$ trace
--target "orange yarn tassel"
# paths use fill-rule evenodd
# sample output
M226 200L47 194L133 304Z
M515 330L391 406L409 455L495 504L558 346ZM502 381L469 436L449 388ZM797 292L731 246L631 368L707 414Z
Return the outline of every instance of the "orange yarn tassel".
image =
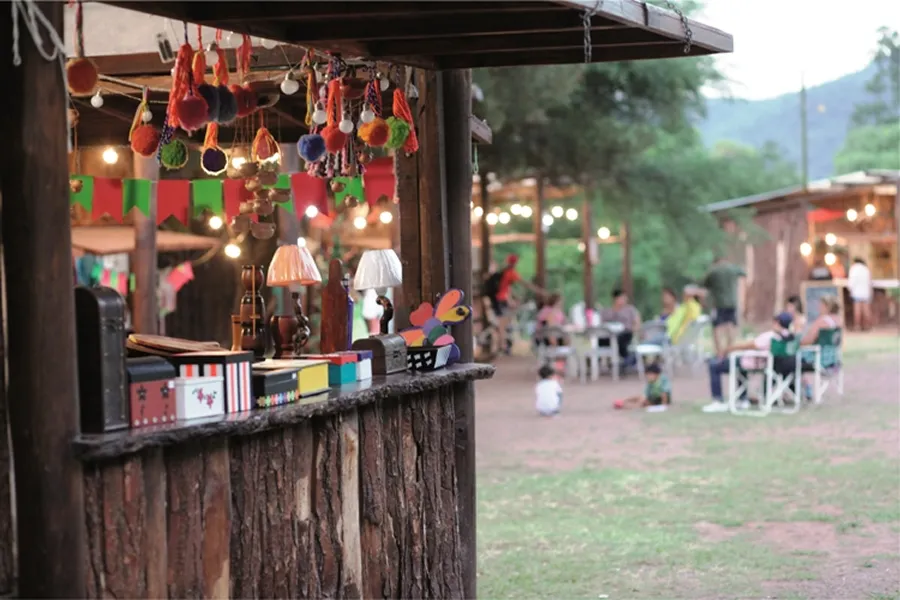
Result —
M410 126L410 131L403 148L406 153L415 153L419 147L412 115L405 93L400 88L395 88L393 95L393 99L392 110L395 117L400 118L407 122Z
M181 125L176 112L176 104L188 93L191 79L191 66L193 55L193 48L187 43L181 46L178 52L173 71L172 82L167 108L168 124L171 127L177 127Z

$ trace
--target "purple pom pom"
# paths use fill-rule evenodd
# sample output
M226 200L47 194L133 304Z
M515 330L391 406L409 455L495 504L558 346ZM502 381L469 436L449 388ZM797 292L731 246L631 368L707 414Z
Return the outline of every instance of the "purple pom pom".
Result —
M218 116L217 123L224 124L232 122L237 116L238 109L236 100L234 95L226 85L219 85L217 89L218 101Z
M197 92L207 103L208 108L207 115L208 122L216 122L219 114L219 97L216 87L206 83L204 83L197 86Z
M206 148L201 155L201 166L206 173L212 175L218 175L225 171L227 164L227 156L220 148Z
M301 157L308 163L315 163L323 157L326 151L325 141L321 135L315 134L308 134L302 136L298 142L298 151Z

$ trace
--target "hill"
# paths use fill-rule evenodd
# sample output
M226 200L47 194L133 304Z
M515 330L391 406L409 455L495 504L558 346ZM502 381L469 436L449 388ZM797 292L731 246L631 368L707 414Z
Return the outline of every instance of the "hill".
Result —
M729 140L760 148L767 141L775 142L790 160L799 166L801 152L799 91L765 100L723 99L710 99L707 103L707 118L698 125L705 143L710 146L720 141ZM809 169L812 180L833 175L833 158L843 144L849 125L850 117L856 104L867 101L865 86L874 74L874 66L807 90L808 106Z

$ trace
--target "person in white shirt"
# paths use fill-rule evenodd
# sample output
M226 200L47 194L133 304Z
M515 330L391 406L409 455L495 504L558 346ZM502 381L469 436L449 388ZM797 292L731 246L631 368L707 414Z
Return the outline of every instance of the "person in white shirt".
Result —
M871 310L870 306L872 295L872 280L870 270L863 259L856 257L847 274L849 292L853 303L853 326L858 329L865 330L871 327Z
M536 405L536 409L541 416L551 417L557 415L560 411L562 399L562 388L557 378L555 369L548 365L544 365L539 370L538 374L540 381L535 385Z

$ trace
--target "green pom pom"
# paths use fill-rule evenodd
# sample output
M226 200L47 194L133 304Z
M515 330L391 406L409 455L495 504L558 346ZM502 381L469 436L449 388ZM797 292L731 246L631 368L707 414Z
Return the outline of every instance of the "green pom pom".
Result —
M188 160L189 151L186 145L181 140L173 140L162 147L160 155L160 162L162 166L169 170L176 170L185 166Z
M389 139L384 146L389 149L399 149L404 145L410 133L410 125L405 120L392 116L387 119L386 122L390 130Z

